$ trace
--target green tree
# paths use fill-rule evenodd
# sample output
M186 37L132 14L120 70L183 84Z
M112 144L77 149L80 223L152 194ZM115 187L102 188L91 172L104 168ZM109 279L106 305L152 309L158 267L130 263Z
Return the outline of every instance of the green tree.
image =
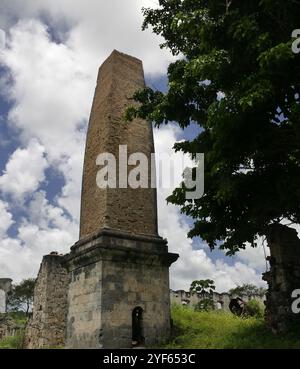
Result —
M208 295L212 295L212 294L215 289L215 285L213 280L207 279L205 280L196 280L191 283L190 290L191 293L197 293L203 295L203 296Z
M244 295L249 297L250 298L257 296L263 297L266 293L267 292L265 288L259 287L259 288L254 285L250 284L243 284L243 285L235 287L235 288L229 290L229 294L241 297Z
M201 295L202 299L197 303L195 307L195 311L209 311L214 309L214 302L212 297L214 297L212 295L215 289L215 284L213 280L207 279L205 280L196 280L191 283L190 290L191 293L196 293Z
M195 311L210 311L215 309L215 305L213 299L209 298L204 298L197 303L194 308Z
M300 223L300 55L292 52L292 30L299 28L300 2L292 0L283 1L277 0L160 0L158 9L144 9L144 28L151 27L155 33L162 36L165 41L163 45L180 58L168 68L169 89L166 94L148 88L135 94L135 99L142 104L137 108L130 108L127 112L128 120L137 116L153 121L158 125L175 121L183 128L194 122L201 127L201 132L192 140L176 143L174 149L192 154L205 152L205 195L196 201L186 201L185 188L176 189L167 201L181 206L182 212L196 220L189 233L190 237L200 236L213 248L219 246L231 255L250 244L255 247L259 236L268 235L272 225L280 223L284 218L293 223Z
M28 315L32 306L33 300L35 283L35 279L25 279L19 284L13 285L11 290L8 295L8 310L12 312L18 312L23 311Z

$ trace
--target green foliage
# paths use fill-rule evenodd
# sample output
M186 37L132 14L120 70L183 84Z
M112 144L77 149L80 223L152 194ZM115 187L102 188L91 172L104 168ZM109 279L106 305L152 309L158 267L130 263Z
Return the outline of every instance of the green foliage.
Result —
M294 327L294 331L286 335L274 336L267 328L263 319L254 317L246 318L240 318L228 313L222 311L196 312L190 309L178 305L172 306L172 315L174 326L174 334L172 340L163 348L182 349L224 349L267 348L271 349L280 348L300 348L300 327Z
M11 325L15 325L14 329L16 329L17 334L14 336L9 336L4 339L0 340L0 349L21 349L23 345L24 335L26 324L28 320L28 317L25 312L10 312L12 313L0 314L0 321L2 317L2 325L5 320L6 320L9 327L11 327Z
M207 280L196 280L191 283L190 290L191 293L196 293L202 295L203 298L196 304L195 309L197 311L209 311L214 309L214 303L212 297L212 295L215 289L214 281L209 279L205 279Z
M209 279L205 280L196 280L191 283L190 290L191 293L199 293L203 295L210 294L208 295L212 294L215 289L214 281Z
M158 125L175 121L183 128L195 121L201 128L201 132L193 140L176 143L174 148L189 154L205 153L205 194L200 200L186 201L184 187L175 190L168 201L181 207L182 212L194 219L194 226L189 233L190 237L201 236L213 249L218 245L230 255L246 247L249 242L255 248L258 235L268 235L271 224L278 223L285 218L296 224L300 222L300 55L292 53L291 46L291 32L299 27L300 2L292 0L246 0L242 1L208 0L159 0L160 7L155 9L144 9L144 28L152 27L153 31L164 39L162 46L169 49L175 55L180 55L180 59L171 64L168 70L169 90L166 94L148 89L136 93L135 99L141 103L140 107L130 109L126 118L139 117L153 121Z
M250 298L256 296L258 296L263 297L266 293L266 289L265 289L261 287L259 288L254 285L250 284L243 284L242 286L238 286L230 290L229 289L229 294L233 296L236 296L241 297L245 295L249 297Z
M13 319L16 324L22 326L26 327L25 326L28 320L28 316L25 312L21 311L17 312L13 312L7 313L7 316Z
M24 279L21 283L17 285L13 285L12 289L8 295L8 310L11 312L18 312L23 311L28 315L30 309L33 302L34 289L35 283L35 279Z
M24 336L22 334L20 335L13 336L11 337L6 337L4 340L0 341L0 349L22 349Z
M264 316L265 307L264 306L260 301L253 299L252 299L245 304L245 315L259 318L263 318Z
M214 304L213 300L209 298L206 298L198 302L195 306L195 311L209 311L214 310L215 307Z

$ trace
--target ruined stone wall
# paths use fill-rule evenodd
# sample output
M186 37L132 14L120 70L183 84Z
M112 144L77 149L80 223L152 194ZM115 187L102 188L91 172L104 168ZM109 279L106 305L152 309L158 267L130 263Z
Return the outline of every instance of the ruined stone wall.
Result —
M292 308L292 291L300 288L300 239L298 238L296 230L277 224L272 227L267 238L270 249L270 257L268 258L270 263L270 271L263 274L263 279L268 282L269 288L266 297L266 320L274 333L281 333L287 331L290 325L300 320L300 314L293 313Z
M6 338L6 337L10 337L22 334L23 329L23 325L18 324L7 314L0 314L0 341Z
M68 297L68 309L67 332L67 340L66 344L67 348L101 348L100 337L101 339L101 314L102 281L102 261L97 261L99 262L76 269L71 272L70 285Z
M0 314L6 312L6 294L4 290L0 289Z
M25 348L38 348L64 346L65 342L66 323L67 303L68 275L67 271L64 266L64 257L59 255L54 254L45 256L42 261L37 280L34 293L33 314L26 328L25 343Z
M0 281L0 313L4 313L6 312L7 298L7 293L10 291L12 283L12 280L8 278L1 278Z
M170 290L170 295L171 303L174 304L187 305L194 306L198 304L202 299L203 301L203 297L201 294L186 292L188 291L180 290L176 291ZM229 306L230 301L233 296L231 296L227 293L220 293L214 292L212 298L214 302L216 309L221 309L225 311L230 311ZM251 299L254 299L262 303L263 304L265 300L265 297L257 296L253 296ZM249 302L250 298L247 295L238 296L244 300L242 301Z

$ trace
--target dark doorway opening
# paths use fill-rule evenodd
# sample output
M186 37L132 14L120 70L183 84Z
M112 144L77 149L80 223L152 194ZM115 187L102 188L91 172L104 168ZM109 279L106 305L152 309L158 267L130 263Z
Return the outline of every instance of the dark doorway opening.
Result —
M143 345L145 341L144 337L143 326L143 310L141 307L137 307L133 309L132 314L132 343L133 347L139 346Z

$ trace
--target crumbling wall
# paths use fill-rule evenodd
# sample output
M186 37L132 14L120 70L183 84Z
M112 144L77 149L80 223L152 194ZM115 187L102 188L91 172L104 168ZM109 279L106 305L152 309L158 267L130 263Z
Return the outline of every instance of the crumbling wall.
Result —
M10 336L15 336L21 334L23 329L23 325L19 324L18 324L7 314L0 314L0 341Z
M0 280L0 313L4 313L6 312L7 298L7 294L10 290L11 288L12 280L8 278L3 278L1 279Z
M25 336L25 348L39 348L64 346L65 341L66 323L67 303L68 273L64 265L64 257L54 253L43 257L35 288L33 308L33 314L27 326Z
M202 300L207 297L197 293L193 293L182 290L174 291L170 289L170 293L171 303L174 304L187 305L194 306L198 304ZM220 293L214 292L212 296L213 301L216 309L221 309L225 311L230 311L229 306L230 301L233 296L231 296L227 293ZM265 296L263 297L257 295L251 298L259 301L263 304L265 300ZM242 301L248 302L250 299L247 295L240 296L244 300Z
M271 256L269 257L270 267L270 271L263 274L263 279L268 282L269 288L266 297L266 310L265 314L266 320L274 333L281 333L286 331L291 324L300 318L300 314L295 314L292 310L292 291L300 288L300 242L296 230L280 225L274 225L271 229L270 233L267 238Z
M6 312L6 294L4 290L0 289L0 314Z

